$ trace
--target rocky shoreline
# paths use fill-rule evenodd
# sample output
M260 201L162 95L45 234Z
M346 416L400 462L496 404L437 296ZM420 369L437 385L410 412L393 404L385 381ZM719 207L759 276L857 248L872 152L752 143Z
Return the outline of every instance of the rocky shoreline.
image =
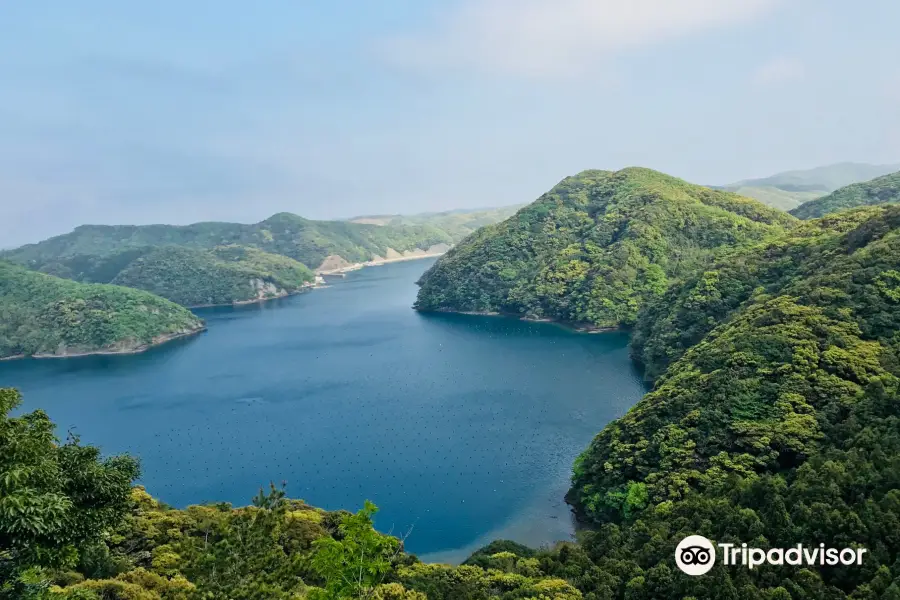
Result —
M367 267L380 266L385 264L430 258L436 258L441 256L446 253L447 249L443 249L433 252L412 253L407 255L393 256L388 258L376 257L370 261L349 264L331 269L320 269L315 272L319 275L343 275Z
M324 280L320 275L316 275L315 282L308 282L304 284L298 289L291 291L282 290L277 294L269 296L252 298L245 300L239 300L228 303L212 304L194 305L185 307L189 309L200 309L221 307L242 306L256 304L261 304L270 301L285 298L307 292L311 290L327 286Z
M207 326L200 326L195 328L157 336L148 343L117 348L107 347L89 351L75 351L71 352L67 350L55 353L38 353L31 355L18 355L0 358L0 361L15 360L28 358L45 359L73 358L91 356L122 355L129 355L138 354L171 341L196 335L206 331Z
M579 333L594 334L618 331L623 329L620 327L602 327L586 323L578 323L563 321L545 317L538 317L524 316L512 313L506 313L494 311L459 311L445 308L437 309L422 309L416 308L415 310L425 313L438 313L455 314L475 316L496 317L514 319L525 322L544 323L552 324Z

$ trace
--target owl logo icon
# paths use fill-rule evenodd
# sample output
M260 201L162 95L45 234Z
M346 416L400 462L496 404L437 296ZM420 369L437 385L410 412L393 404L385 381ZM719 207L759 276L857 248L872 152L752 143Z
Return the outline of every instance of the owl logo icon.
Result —
M676 563L680 570L688 575L697 576L705 574L714 566L716 558L715 549L712 542L703 536L692 535L683 539L676 548L675 553Z

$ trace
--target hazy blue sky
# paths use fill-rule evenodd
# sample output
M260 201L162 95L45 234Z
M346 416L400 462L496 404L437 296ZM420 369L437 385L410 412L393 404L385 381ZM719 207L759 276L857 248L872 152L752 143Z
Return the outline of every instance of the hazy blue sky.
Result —
M258 221L279 210L316 218L333 218L365 213L410 212L528 202L565 176L586 168L652 167L701 183L719 183L844 160L885 163L900 161L900 4L894 0L395 0L118 1L105 0L0 2L0 248L65 232L82 223L186 223L201 220Z

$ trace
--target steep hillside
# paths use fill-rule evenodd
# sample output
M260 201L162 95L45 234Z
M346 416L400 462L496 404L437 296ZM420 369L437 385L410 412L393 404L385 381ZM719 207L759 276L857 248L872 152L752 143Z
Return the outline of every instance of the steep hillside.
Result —
M823 268L847 253L840 236L858 228L863 222L882 214L878 209L864 209L833 215L822 219L806 222L773 240L728 253L706 269L701 269L670 289L661 299L647 304L638 316L631 343L632 357L643 366L647 380L655 380L689 348L701 341L714 327L730 318L735 311L753 296L779 292L797 278Z
M821 198L806 203L791 211L794 216L803 219L812 219L821 217L827 214L856 207L900 202L900 171L865 182L849 185Z
M682 535L693 532L715 540L744 540L770 547L789 547L802 540L822 540L839 547L858 545L870 551L866 569L823 569L801 576L794 570L783 572L792 598L843 598L853 590L888 589L900 552L900 539L882 534L885 523L900 523L900 317L900 207L860 211L832 223L813 223L799 234L737 254L687 284L643 318L658 318L659 314L696 312L690 321L709 328L686 341L652 391L624 417L604 428L576 463L569 499L584 520L604 528L603 538L615 540L615 548L598 536L593 553L611 568L615 559L626 559L658 573ZM749 584L761 588L777 585L764 574L720 571L715 593ZM699 587L682 580L661 597L708 596ZM684 326L676 317L663 330Z
M605 327L633 324L640 305L665 291L672 281L689 274L721 248L759 240L794 224L794 218L749 199L689 183L648 169L632 168L617 172L587 171L566 179L541 198L502 223L482 228L444 256L422 277L416 307L421 310L498 312Z
M295 293L314 281L315 275L301 263L283 256L271 254L252 248L232 245L203 250L178 247L165 247L153 250L131 262L111 280L113 284L142 289L188 307L251 302Z
M455 241L450 234L430 226L402 225L381 226L360 224L343 221L313 221L288 213L279 213L262 222L251 225L228 223L201 223L184 226L157 225L143 226L109 226L87 225L76 228L73 232L3 253L1 257L36 270L54 270L53 264L63 260L106 264L114 256L122 257L125 251L142 252L149 247L177 246L206 249L233 244L254 247L270 253L287 256L313 269L319 267L327 257L336 255L351 263L367 261L377 256L383 257L391 249L400 252L427 248L442 243L451 244ZM107 274L117 266L124 268L119 259L114 259L115 265L108 265Z
M84 353L137 351L169 339L202 330L202 322L186 309L149 293L117 286L79 283L28 270L0 260L0 357L43 355L61 356Z
M0 509L0 598L177 600L208 598L428 600L600 600L722 600L894 600L900 596L900 341L900 206L866 208L807 223L731 253L673 287L641 320L690 310L708 329L683 345L651 392L623 417L604 428L575 463L569 499L583 523L577 541L534 550L506 541L492 542L459 566L426 564L404 552L402 541L373 531L374 506L367 502L358 513L324 511L286 497L282 489L261 490L249 507L237 508L221 503L172 510L131 484L139 476L138 463L127 455L102 459L99 450L73 439L57 442L52 422L42 410L12 417L21 400L16 390L0 389ZM749 568L718 563L702 578L681 574L674 561L675 546L688 534L759 548L865 548L862 562L849 567L820 563ZM680 319L669 319L666 329L682 327Z

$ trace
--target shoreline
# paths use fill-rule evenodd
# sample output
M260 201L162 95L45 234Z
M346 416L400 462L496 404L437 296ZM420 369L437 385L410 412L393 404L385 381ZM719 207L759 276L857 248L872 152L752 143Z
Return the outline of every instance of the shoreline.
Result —
M546 317L534 317L524 316L512 313L507 313L492 311L459 311L445 308L435 309L424 309L414 308L417 312L426 313L432 313L455 314L472 316L495 317L513 319L525 322L551 324L577 333L592 334L596 334L623 331L627 328L620 326L614 326L602 327L584 323L577 323L558 320Z
M188 310L212 308L225 307L246 306L256 304L262 304L267 302L291 297L297 295L303 294L318 288L327 287L325 284L315 283L306 285L297 290L280 295L267 297L236 301L229 303L195 305L185 306Z
M447 252L439 252L435 253L429 253L382 259L353 264L335 269L320 271L316 271L316 275L327 276L342 275L368 267L374 267L392 263L409 261L443 256Z
M77 358L91 356L133 355L142 353L148 350L175 340L190 337L207 331L207 326L202 326L195 329L171 334L166 334L156 337L150 342L129 349L113 350L105 350L101 349L85 352L57 354L45 353L39 353L28 355L23 354L7 357L0 358L0 361L8 361L24 359L56 359Z

